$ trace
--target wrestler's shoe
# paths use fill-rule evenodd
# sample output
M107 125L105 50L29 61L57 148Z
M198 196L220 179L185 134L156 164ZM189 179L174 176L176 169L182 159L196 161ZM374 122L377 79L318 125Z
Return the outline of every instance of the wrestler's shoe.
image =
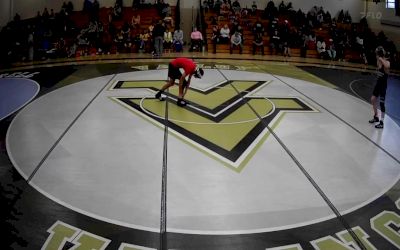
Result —
M187 102L182 99L178 99L177 101L177 105L181 107L183 107L187 105Z
M166 98L162 97L161 93L163 92L160 91L156 93L155 98L161 101L164 101L165 99Z
M384 127L383 121L380 121L379 124L375 125L375 128L379 129L383 129Z
M374 123L379 122L379 121L378 117L374 116L373 119L369 120L369 123Z

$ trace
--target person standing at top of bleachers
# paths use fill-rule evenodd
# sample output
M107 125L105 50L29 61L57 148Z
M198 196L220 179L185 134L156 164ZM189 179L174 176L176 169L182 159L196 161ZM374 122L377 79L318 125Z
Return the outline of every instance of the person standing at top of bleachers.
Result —
M254 0L251 7L251 14L252 16L256 16L258 7L257 6L256 2Z
M241 11L241 7L239 2L237 1L239 0L235 0L232 4L232 9L235 14L240 13Z
M118 20L120 20L121 19L123 14L122 11L122 0L116 0L113 10L113 19Z

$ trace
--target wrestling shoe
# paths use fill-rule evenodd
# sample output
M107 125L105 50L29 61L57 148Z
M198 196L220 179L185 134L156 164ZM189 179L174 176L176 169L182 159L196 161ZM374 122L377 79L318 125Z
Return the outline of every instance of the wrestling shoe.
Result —
M160 91L156 93L155 98L161 101L164 101L165 99L166 98L162 97L161 93L163 92Z
M374 116L373 119L369 120L369 123L374 123L379 122L379 121L378 117Z
M380 121L379 124L375 125L375 128L379 129L383 129L384 127L383 121Z
M182 99L178 99L177 101L177 105L181 107L183 107L187 105L187 102Z

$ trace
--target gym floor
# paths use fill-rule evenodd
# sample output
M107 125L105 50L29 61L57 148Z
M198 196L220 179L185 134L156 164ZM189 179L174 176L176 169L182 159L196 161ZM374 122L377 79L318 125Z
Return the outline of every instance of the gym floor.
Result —
M376 81L374 69L355 64L275 58L268 61L257 57L212 58L186 53L206 70L203 79L194 79L187 94L188 106L176 106L177 87L172 87L165 95L166 101L155 100L154 93L166 82L168 61L177 56L172 54L163 59L141 58L114 58L46 62L32 66L24 65L0 72L0 89L9 96L17 95L24 99L19 105L25 107L10 115L17 109L2 104L1 138L4 145L0 157L1 202L3 209L1 225L2 249L231 249L275 249L288 250L311 249L400 249L400 99L400 78L395 72L389 79L386 103L385 129L380 130L367 122L373 117L369 99Z

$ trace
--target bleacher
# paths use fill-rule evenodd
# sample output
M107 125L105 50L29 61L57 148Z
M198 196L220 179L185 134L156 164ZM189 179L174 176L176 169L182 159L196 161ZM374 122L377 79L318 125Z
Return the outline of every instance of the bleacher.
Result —
M252 31L252 26L257 20L261 20L262 25L263 23L264 30L267 30L268 25L269 21L261 18L263 12L262 10L258 10L256 15L252 16L250 15L245 18L242 18L240 24L243 29L244 44L243 45L243 54L252 54L252 44L254 37ZM206 25L206 32L208 52L212 52L213 48L213 44L211 39L212 35L212 23L211 18L216 16L216 13L211 10L207 11L209 12L204 12ZM330 39L329 34L329 29L326 27L314 30L316 36L320 36L326 40ZM269 47L269 42L270 38L266 32L264 32L263 40L264 44L264 50L266 55L272 55ZM217 44L216 49L216 53L230 53L230 44ZM314 49L308 49L306 53L306 58L318 58L318 52ZM300 57L300 48L291 47L291 56ZM219 17L218 26L221 27L225 24L231 27L229 20L224 19ZM350 24L345 24L339 23L338 28L350 30L351 26ZM353 57L355 53L346 53L348 58ZM280 20L286 19L286 17L280 17ZM250 22L250 26L244 25ZM238 53L236 50L232 53ZM260 54L257 50L256 54Z
M131 38L135 37L139 32L146 29L156 20L161 19L157 10L155 7L144 8L136 10L134 10L130 7L124 7L122 13L122 18L117 20L113 20L112 23L117 30L121 29L124 23L126 22L130 25L133 14L134 15L140 14L140 27L133 29L131 27ZM70 19L79 30L87 28L89 25L90 19L88 13L81 11L75 11L71 14ZM99 11L99 20L104 26L104 30L108 29L109 21L109 13L113 11L112 7L107 8L102 6ZM117 53L117 49L114 41L110 52L113 54ZM171 5L171 16L174 17L175 13L175 7ZM138 48L133 45L130 52L138 52ZM93 47L90 50L90 54L96 53ZM77 52L78 56L82 53L79 48ZM170 26L169 28L175 28Z

